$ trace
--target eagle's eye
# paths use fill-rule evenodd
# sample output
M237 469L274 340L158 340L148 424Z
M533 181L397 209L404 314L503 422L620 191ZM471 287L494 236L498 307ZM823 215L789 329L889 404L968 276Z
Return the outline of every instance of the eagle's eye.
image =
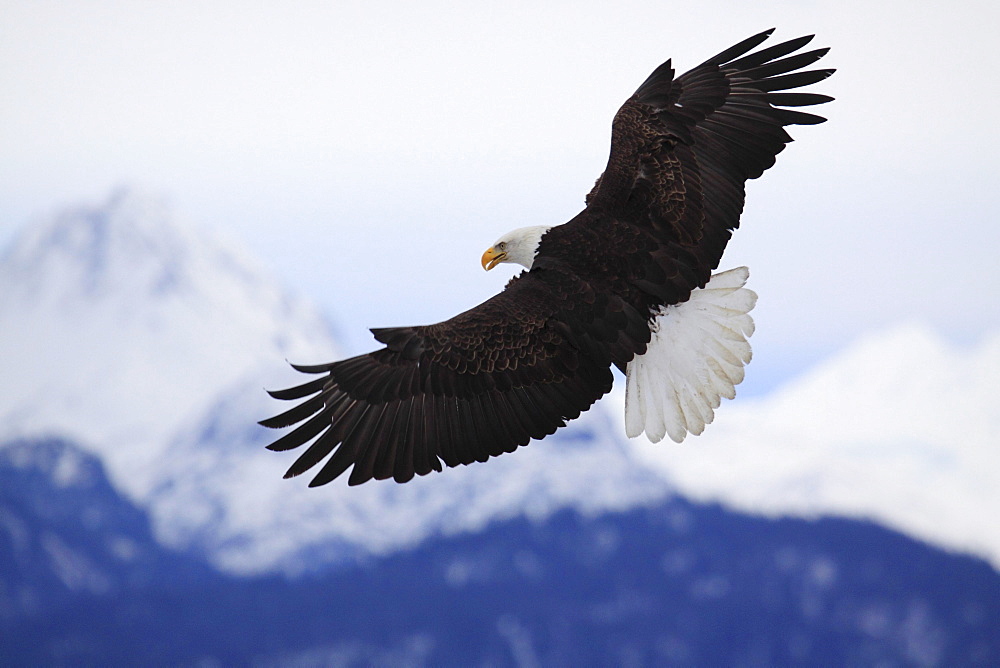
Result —
M497 244L498 249L501 251L505 251L507 247L507 243L502 241Z

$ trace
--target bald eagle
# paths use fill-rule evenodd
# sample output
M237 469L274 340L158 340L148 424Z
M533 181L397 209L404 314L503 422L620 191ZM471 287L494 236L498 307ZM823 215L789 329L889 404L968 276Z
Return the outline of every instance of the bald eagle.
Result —
M612 365L626 374L626 434L681 441L687 433L699 434L712 420L722 397L733 398L749 361L755 294L744 287L749 272L743 267L713 275L743 209L745 180L761 176L791 139L783 126L822 123L825 118L791 108L827 103L831 96L789 91L826 79L833 69L802 70L822 57L829 49L799 52L813 37L801 37L749 53L771 36L771 29L736 44L677 78L669 60L655 69L614 116L609 162L586 199L583 211L563 225L520 228L503 236L484 253L481 264L488 270L506 261L526 268L502 292L470 310L434 325L372 329L383 349L341 361L293 368L319 377L292 388L268 392L275 399L304 401L261 424L276 429L302 423L267 447L281 452L309 444L286 472L286 479L323 464L309 486L325 485L352 467L348 484L391 478L401 482L447 467L482 462L554 433L612 389Z

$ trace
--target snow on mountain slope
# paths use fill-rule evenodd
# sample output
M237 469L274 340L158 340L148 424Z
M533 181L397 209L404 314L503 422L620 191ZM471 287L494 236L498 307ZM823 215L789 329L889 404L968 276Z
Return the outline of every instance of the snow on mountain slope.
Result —
M258 385L284 376L283 358L324 359L336 352L326 325L315 311L281 291L256 264L227 244L180 224L163 201L123 189L99 206L77 206L24 230L0 262L0 441L26 435L63 435L78 441L102 456L117 487L138 500L149 491L173 434L188 421L195 419L224 386L255 371Z
M163 462L162 484L148 498L156 532L165 543L181 548L196 546L225 571L245 574L275 570L292 573L310 570L360 553L384 554L413 546L431 535L481 531L490 522L524 515L540 519L568 506L588 515L626 509L664 498L671 491L665 481L637 459L617 425L600 404L573 422L572 427L498 458L416 478L403 485L386 480L349 488L343 479L317 489L307 488L308 477L285 480L280 477L297 454L266 451L263 446L274 438L274 431L255 426L248 417L273 413L274 402L255 385L237 384L205 413L204 419L170 446L173 457Z
M741 510L774 515L816 516L826 514L868 518L927 541L986 558L1000 570L1000 525L994 516L1000 505L1000 411L996 406L1000 361L1000 333L993 333L973 349L959 350L919 326L905 326L862 340L772 395L734 402L722 419L698 439L678 445L639 443L643 458L689 498L721 502Z

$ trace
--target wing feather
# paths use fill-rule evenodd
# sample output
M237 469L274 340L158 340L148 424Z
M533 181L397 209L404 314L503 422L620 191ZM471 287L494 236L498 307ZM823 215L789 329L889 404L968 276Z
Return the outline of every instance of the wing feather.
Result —
M593 226L594 219L605 216L634 224L670 250L675 261L690 267L694 282L679 274L665 280L675 285L659 287L659 294L677 294L684 300L692 289L703 286L716 268L733 229L737 228L743 207L746 179L758 177L774 164L776 156L791 140L784 126L822 123L824 117L784 107L805 107L829 102L833 98L813 93L781 92L817 83L832 74L832 69L804 70L827 54L828 48L799 51L813 40L808 35L753 51L772 34L770 29L740 42L677 78L669 61L657 68L617 112L613 125L611 153L607 167L587 199L589 214L580 216L569 224ZM628 261L636 265L644 260L633 255ZM681 252L682 246L691 250L687 255ZM647 283L646 290L658 291ZM570 230L558 234L572 236Z
M315 441L299 456L286 473L285 478L290 478L298 475L314 466L324 459L332 452L335 445L332 441L330 432L326 432Z
M390 438L399 442L397 447L398 451L395 458L391 463L391 476L398 482L406 482L414 476L413 458L414 444L422 440L424 421L419 417L411 420L410 413L415 410L421 412L425 399L424 395L417 395L403 404L401 417L396 421L396 428Z
M805 46L814 39L814 35L807 35L771 46L729 62L729 67L739 70L747 70L761 65L769 61L781 58Z

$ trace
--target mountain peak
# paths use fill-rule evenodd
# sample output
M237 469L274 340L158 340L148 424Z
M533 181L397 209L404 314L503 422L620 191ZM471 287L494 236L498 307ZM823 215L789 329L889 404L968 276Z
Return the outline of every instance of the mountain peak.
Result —
M77 205L64 209L40 224L29 227L15 241L0 266L0 274L9 290L7 298L19 298L22 307L53 300L68 306L114 299L155 299L197 288L197 276L212 267L223 268L253 283L260 272L250 261L233 251L232 247L190 227L178 218L165 198L140 192L130 188L120 188L100 205Z
M24 477L41 476L49 480L53 487L62 489L75 487L88 488L103 479L104 473L100 460L78 449L65 441L54 440L24 441L15 442L0 449L0 471L15 469L21 471Z
M288 293L235 244L180 221L164 199L123 189L115 192L102 204L72 206L24 230L0 263L0 377L17 381L0 384L0 438L62 434L105 454L110 474L120 488L141 497L144 475L183 422L201 411L223 387L253 379L257 387L274 381L283 359L321 360L337 353L328 326L316 310Z

